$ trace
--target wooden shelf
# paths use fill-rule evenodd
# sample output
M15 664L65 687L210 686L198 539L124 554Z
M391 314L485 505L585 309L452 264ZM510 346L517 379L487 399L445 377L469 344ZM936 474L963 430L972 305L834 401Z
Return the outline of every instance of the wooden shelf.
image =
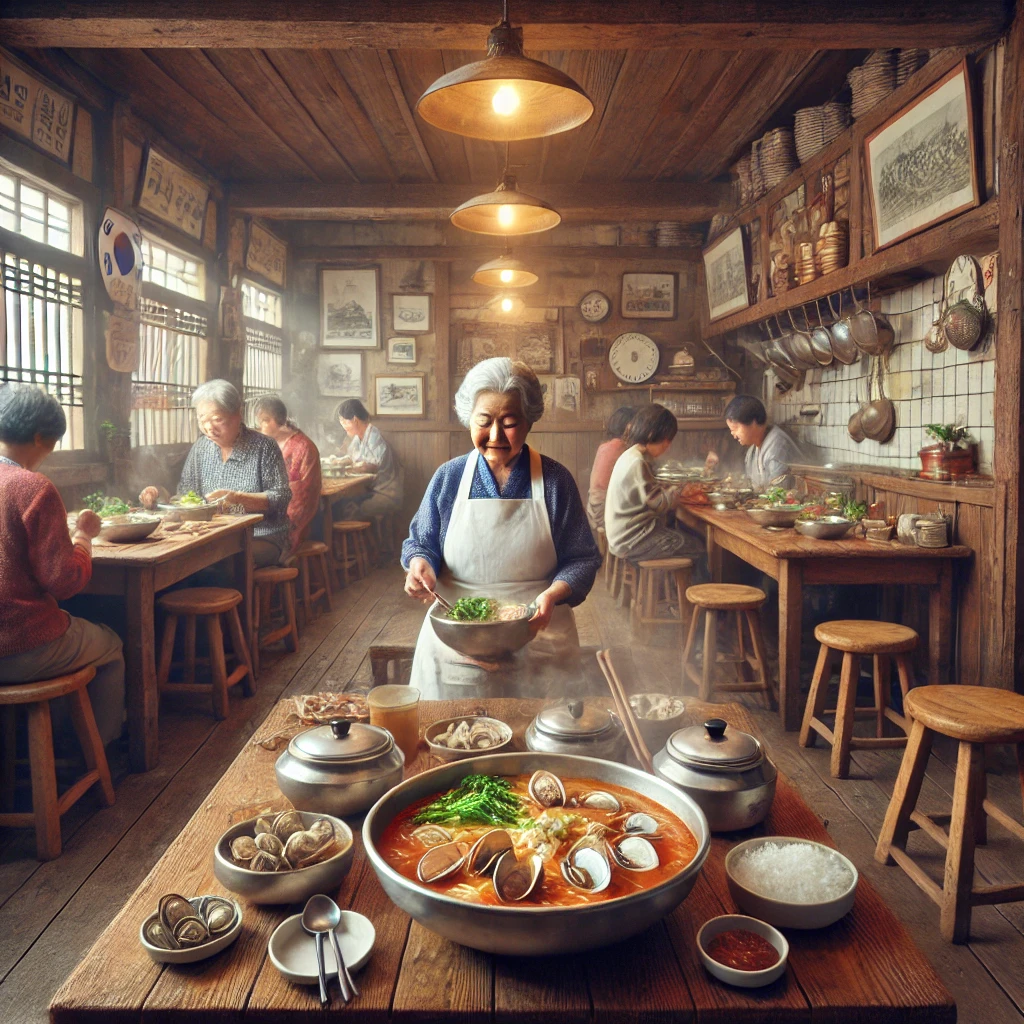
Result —
M731 392L736 390L736 385L730 380L705 381L672 379L652 380L639 384L627 384L619 382L613 387L604 387L598 388L596 393L610 394L625 391L650 391L698 393L704 393L710 391Z

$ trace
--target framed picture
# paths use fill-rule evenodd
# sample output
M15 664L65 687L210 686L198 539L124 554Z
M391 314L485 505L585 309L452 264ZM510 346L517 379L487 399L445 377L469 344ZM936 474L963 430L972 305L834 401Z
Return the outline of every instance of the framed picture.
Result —
M142 171L139 176L136 206L197 240L202 239L210 190L206 183L149 145L146 150Z
M431 329L431 294L392 294L393 329L397 332L410 333L429 333Z
M362 354L358 352L319 352L317 367L317 379L319 394L326 397L353 398L363 398Z
M399 364L415 364L417 359L416 350L416 338L394 337L387 340L387 362Z
M675 320L676 310L677 275L673 273L623 273L620 313L622 318Z
M865 139L865 157L871 202L875 246L878 250L979 204L972 107L967 65L964 61Z
M325 348L375 349L380 347L380 319L379 298L380 266L351 269L320 268L321 346Z
M246 249L245 262L246 269L259 273L276 285L283 287L285 282L287 247L285 243L256 220L252 220L249 227L248 242Z
M749 298L742 228L737 227L719 238L703 252L703 257L710 319L714 320L728 314L749 307Z
M374 389L376 416L386 416L420 417L425 415L424 374L408 374L406 375L379 375L374 378Z

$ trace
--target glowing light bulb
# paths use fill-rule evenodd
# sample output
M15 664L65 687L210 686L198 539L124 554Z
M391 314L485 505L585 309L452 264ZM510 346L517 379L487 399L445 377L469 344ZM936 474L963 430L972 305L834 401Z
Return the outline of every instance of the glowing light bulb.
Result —
M497 218L498 222L501 227L509 227L513 225L515 218L515 210L513 206L508 204L503 204L498 208Z
M506 313L511 312L513 308L513 301L510 297L506 297L501 300L501 310Z
M510 117L517 111L520 105L520 98L516 90L511 85L505 84L499 87L492 98L492 107L499 116Z
M513 280L514 274L511 269L502 269L499 276L502 283L509 283Z

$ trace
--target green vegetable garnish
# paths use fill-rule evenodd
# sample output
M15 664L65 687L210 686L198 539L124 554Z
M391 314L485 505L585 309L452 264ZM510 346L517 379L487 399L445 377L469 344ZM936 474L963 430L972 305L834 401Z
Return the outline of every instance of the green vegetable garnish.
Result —
M193 490L191 490L179 498L178 504L184 506L196 506L204 504L204 498Z
M849 500L844 503L842 509L842 513L844 517L854 522L858 522L865 517L867 510L866 503Z
M467 621L484 622L494 618L497 613L498 603L494 599L478 597L465 597L457 600L448 614L448 618L460 621Z
M502 777L474 774L465 777L458 788L450 791L428 805L415 815L414 820L417 824L478 824L498 826L514 826L521 820L521 804L519 799L512 791L510 783Z
M768 500L770 504L780 504L784 502L786 498L786 489L776 486L767 489L765 496Z
M97 513L101 519L127 514L131 511L130 506L119 498L106 498L107 503L99 509Z

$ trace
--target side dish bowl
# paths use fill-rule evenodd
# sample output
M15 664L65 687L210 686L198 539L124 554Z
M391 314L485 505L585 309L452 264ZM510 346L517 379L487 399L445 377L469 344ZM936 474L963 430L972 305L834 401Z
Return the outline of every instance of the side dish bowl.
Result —
M759 525L763 527L773 526L786 528L794 526L803 507L798 505L779 506L764 508L755 508L747 509L748 515Z
M160 524L162 517L144 513L131 513L102 520L99 536L106 541L117 543L128 543L140 541L152 534Z
M158 917L157 913L151 914L140 924L139 939L143 947L152 960L158 963L181 964L194 963L208 958L225 949L235 941L240 933L242 922L242 910L236 901L231 901L235 907L235 920L229 929L211 940L200 945L172 950L152 945L147 939L145 934L147 925ZM188 900L198 912L201 901L206 897L200 896Z
M789 944L785 937L775 928L765 922L743 915L724 915L707 920L697 933L697 947L699 959L707 971L725 983L741 988L757 988L771 984L784 974L788 960ZM737 969L726 965L712 958L707 951L709 943L718 936L729 930L746 930L764 938L779 953L779 961L771 967L754 971Z
M220 503L205 503L201 505L182 505L175 503L162 503L157 506L162 513L177 513L181 521L210 521L220 508Z
M819 539L833 540L842 538L855 525L852 521L841 517L833 516L811 521L796 520L794 527L797 532L803 535Z
M522 648L532 639L528 622L536 610L535 605L524 606L523 614L515 619L480 622L452 620L439 604L435 603L429 613L430 622L439 640L456 651L469 657L491 659L503 657Z
M437 721L428 726L424 732L424 737L431 753L446 761L452 761L498 753L508 746L513 736L513 731L509 726L500 720L482 716L462 716ZM459 726L464 721L471 730L475 726L483 727L493 734L490 746L468 749L453 747L436 742L437 738L446 733L450 725Z

